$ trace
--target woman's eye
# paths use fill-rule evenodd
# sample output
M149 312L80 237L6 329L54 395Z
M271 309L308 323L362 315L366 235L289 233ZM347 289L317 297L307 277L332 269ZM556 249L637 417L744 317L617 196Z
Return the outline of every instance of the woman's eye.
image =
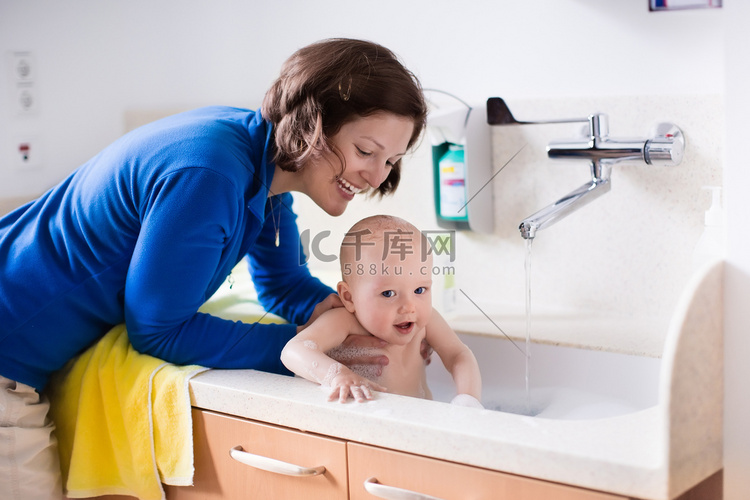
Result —
M417 294L422 294L426 293L427 289L426 287L419 287L413 291Z
M391 298L391 297L395 296L395 292L392 290L387 290L382 292L381 291L381 295L387 298Z
M355 146L358 153L360 155L364 157L368 157L372 155L372 153L367 151L365 151L360 148L356 146Z

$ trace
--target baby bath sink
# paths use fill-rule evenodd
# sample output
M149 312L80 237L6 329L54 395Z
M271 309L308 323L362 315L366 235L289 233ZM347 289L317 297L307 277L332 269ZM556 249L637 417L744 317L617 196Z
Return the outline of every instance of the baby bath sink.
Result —
M610 352L534 343L530 347L528 394L526 388L526 343L516 341L515 345L508 340L496 337L465 334L459 334L463 342L473 351L481 370L483 387L482 402L486 409L553 419L591 419L611 417L638 411L657 405L661 359ZM437 355L433 355L432 363L428 367L428 382L435 400L449 402L455 394L453 382Z

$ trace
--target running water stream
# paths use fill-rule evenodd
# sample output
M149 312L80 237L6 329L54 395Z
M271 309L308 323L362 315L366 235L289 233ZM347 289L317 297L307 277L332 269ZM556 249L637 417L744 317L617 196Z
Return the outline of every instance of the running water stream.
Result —
M527 414L532 415L531 399L530 392L530 374L531 354L530 350L531 340L531 266L532 246L533 238L526 239L526 256L525 260L526 288L526 332L525 361L525 378L526 406Z

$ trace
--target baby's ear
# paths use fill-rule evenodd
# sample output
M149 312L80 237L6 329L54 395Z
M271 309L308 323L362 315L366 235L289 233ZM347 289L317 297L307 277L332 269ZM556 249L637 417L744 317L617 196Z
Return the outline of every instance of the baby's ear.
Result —
M340 298L344 306L350 313L354 313L355 309L350 289L349 284L344 281L340 281L337 285L337 291Z

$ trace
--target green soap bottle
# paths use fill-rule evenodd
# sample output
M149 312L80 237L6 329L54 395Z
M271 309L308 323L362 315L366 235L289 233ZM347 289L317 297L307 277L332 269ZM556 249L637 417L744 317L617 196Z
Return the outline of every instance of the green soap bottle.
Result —
M464 150L463 146L451 144L446 152L441 158L438 164L439 200L439 216L445 219L456 221L468 221L466 186L466 167L464 159Z

